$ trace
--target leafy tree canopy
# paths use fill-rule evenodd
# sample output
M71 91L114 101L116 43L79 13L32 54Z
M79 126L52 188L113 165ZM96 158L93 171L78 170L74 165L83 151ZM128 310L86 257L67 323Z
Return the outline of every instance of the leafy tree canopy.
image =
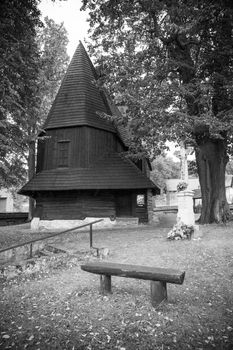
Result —
M202 208L201 223L225 220L229 212L225 196L225 169L228 159L228 155L231 151L233 123L232 113L233 109L233 49L232 45L233 3L229 0L211 0L207 1L193 0L112 0L83 0L83 9L89 11L90 30L92 42L90 49L97 56L102 78L118 104L128 106L128 112L125 124L129 124L134 133L136 143L143 143L152 157L157 154L157 150L164 147L165 140L181 141L192 144L195 148L198 172L202 191Z
M127 105L129 122L135 133L149 145L149 150L153 152L159 146L163 146L165 139L175 140L179 139L196 142L198 135L207 133L214 138L222 138L222 133L232 130L232 96L233 92L232 83L232 36L231 27L233 12L231 1L166 0L162 1L148 0L105 1L101 0L83 0L83 9L89 9L92 44L90 48L97 58L103 80L108 86L118 104Z
M0 159L0 171L1 185L6 187L17 186L25 181L27 170L29 168L29 177L33 176L35 164L35 141L57 91L68 64L68 56L66 52L67 34L63 24L57 24L52 20L45 18L44 24L39 20L40 13L37 9L38 1L26 1L22 2L14 1L3 1L0 5L2 9L1 14L2 18L0 26L0 49L2 53L2 60L1 64L3 68L0 72L3 83L0 92L1 103L0 118L1 125L0 136L1 140Z
M58 24L54 22L55 21L45 16L43 28L39 28L37 35L37 41L40 52L40 72L39 81L40 107L39 112L40 116L39 121L39 127L41 127L46 118L50 108L59 88L61 81L64 76L68 66L69 58L67 53L68 35L63 23Z
M174 162L174 160L170 157L159 156L152 162L152 166L151 179L161 188L165 188L166 183L165 182L166 179L179 178L180 178L180 162Z
M19 167L21 158L16 149L21 149L20 134L20 130L18 123L20 116L25 110L25 104L33 98L35 88L34 85L38 72L37 59L38 61L38 53L36 41L36 28L40 27L42 24L39 18L39 12L37 8L38 1L34 0L26 0L22 2L15 0L8 1L2 0L0 4L0 76L1 83L0 90L0 140L1 144L0 151L0 159L1 185L10 183L15 186L21 178L25 175L25 170Z
M233 160L231 157L226 167L226 170L227 174L232 175L233 175Z

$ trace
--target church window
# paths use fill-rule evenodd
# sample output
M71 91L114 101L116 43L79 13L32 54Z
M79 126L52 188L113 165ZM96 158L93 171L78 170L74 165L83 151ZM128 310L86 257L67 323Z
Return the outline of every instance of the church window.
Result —
M70 141L59 141L58 144L58 167L68 167L69 165L69 155Z

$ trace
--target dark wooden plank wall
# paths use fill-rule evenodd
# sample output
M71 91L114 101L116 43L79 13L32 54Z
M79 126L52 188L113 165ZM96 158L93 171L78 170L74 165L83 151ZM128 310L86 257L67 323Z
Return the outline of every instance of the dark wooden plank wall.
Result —
M69 159L70 167L78 167L82 168L90 166L97 158L101 157L104 153L117 151L118 152L123 151L123 147L115 134L107 131L83 126L77 127L67 128L48 130L46 134L48 137L45 142L44 140L38 142L37 172L56 168L58 156L57 151L57 141L70 141L70 150Z
M127 191L119 190L115 193L116 212L116 216L119 217L132 217L133 207L132 197L133 195L131 191Z
M85 128L86 141L87 163L89 165L93 163L97 159L107 152L115 152L117 148L117 142L116 135L107 131L88 127Z
M37 145L37 151L36 168L36 173L41 172L43 168L44 158L46 142L44 139L40 139L39 137Z
M148 222L147 204L145 207L141 207L137 206L137 203L136 198L137 194L144 194L145 196L145 203L147 203L147 199L146 197L147 195L146 190L142 189L143 190L137 190L133 191L127 190L116 190L115 192L116 212L116 216L123 217L137 217L139 218L139 222Z
M41 219L47 220L62 219L66 220L83 219L86 217L109 217L115 214L115 205L114 198L113 194L103 191L97 194L93 192L88 191L84 192L68 192L68 191L61 194L52 194L42 195L37 199L36 203L39 215Z
M56 219L65 220L83 219L86 217L108 217L112 216L129 217L138 217L140 222L147 222L148 220L147 207L138 207L136 204L136 194L134 191L116 190L114 191L64 191L64 193L58 192L40 194L40 195L36 200L36 215L45 220L52 220ZM121 202L121 198L125 202L121 209L117 207ZM145 190L140 190L138 194L146 194ZM128 210L125 206L129 206Z
M135 208L134 216L139 218L139 222L141 223L145 223L148 222L148 214L147 209L143 208Z

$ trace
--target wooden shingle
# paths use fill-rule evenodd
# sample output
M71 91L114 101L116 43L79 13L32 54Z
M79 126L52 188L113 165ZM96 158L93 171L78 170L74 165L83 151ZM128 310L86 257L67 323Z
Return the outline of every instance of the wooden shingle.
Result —
M159 193L158 187L129 159L123 156L123 152L128 150L128 131L113 122L101 116L108 115L120 117L120 112L106 92L100 91L96 84L97 74L91 61L81 42L80 42L72 59L44 126L47 138L44 142L38 142L37 167L38 173L18 192L29 196L45 191L55 192L59 191L84 190L124 190L153 189L155 193ZM61 158L59 145L67 141L67 154L61 165Z
M113 153L111 154L105 154L105 156L96 161L90 168L59 168L40 172L20 190L20 194L28 194L29 192L44 191L75 190L104 189L141 189L152 188L159 194L159 190L156 185L139 170L129 159L118 153Z
M103 94L96 85L97 74L93 65L82 43L80 42L75 52L51 109L43 129L50 129L68 127L81 125L85 125L110 131L115 133L116 129L111 122L100 116L101 113L111 114L111 111Z

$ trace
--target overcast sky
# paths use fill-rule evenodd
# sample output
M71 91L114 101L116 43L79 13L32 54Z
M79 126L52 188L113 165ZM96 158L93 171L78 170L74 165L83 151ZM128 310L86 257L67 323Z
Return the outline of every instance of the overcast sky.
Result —
M39 6L39 8L42 14L42 18L47 16L52 19L57 23L64 22L64 25L67 30L68 34L69 42L67 49L69 55L71 58L80 40L84 43L84 39L88 37L87 33L88 29L88 23L86 22L87 14L83 11L79 11L82 4L81 0L77 0L57 1L53 2L50 0L42 0Z

